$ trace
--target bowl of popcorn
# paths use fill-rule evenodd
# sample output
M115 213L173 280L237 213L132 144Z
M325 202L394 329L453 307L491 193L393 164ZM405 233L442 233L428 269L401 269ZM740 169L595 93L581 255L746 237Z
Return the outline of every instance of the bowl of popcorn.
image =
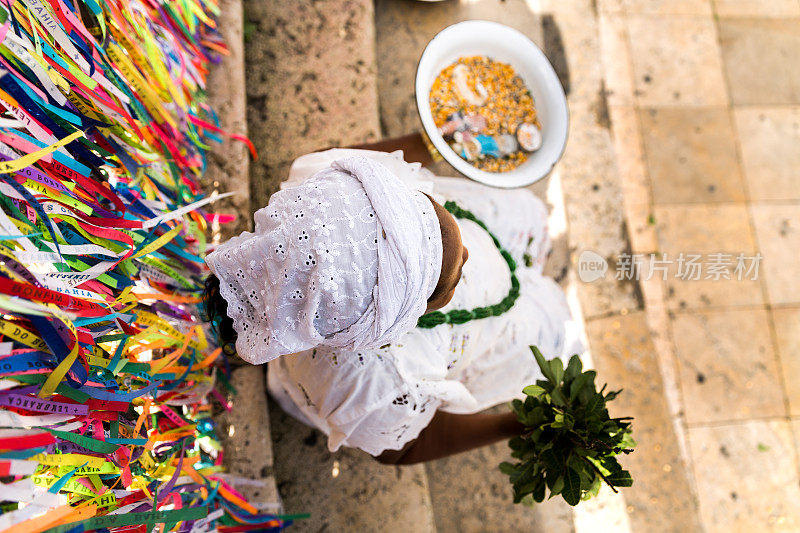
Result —
M554 69L542 51L523 34L507 26L489 21L473 20L455 24L441 31L427 45L418 64L415 86L417 106L425 132L435 148L449 164L462 174L476 181L496 187L511 188L529 185L548 175L563 153L568 133L568 112L565 94Z

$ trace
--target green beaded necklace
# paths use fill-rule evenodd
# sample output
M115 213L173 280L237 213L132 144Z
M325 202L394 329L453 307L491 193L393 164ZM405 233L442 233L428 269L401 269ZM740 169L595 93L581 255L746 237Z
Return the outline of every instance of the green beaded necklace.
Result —
M462 324L472 320L501 315L512 308L519 295L519 282L515 274L516 264L510 253L503 248L498 240L488 229L484 222L480 220L471 212L460 207L454 201L447 201L444 206L447 211L457 218L471 220L485 230L491 238L508 265L510 270L511 288L507 296L499 303L484 307L477 307L471 310L457 309L444 313L440 311L434 311L423 315L418 319L417 327L429 329L441 324Z

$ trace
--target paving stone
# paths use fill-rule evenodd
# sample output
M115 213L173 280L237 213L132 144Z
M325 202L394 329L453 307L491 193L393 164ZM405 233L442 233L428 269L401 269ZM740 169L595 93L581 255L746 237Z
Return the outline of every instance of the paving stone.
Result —
M631 16L629 20L629 31L632 48L634 83L639 104L643 106L686 105L726 105L728 100L717 43L717 34L712 17Z
M675 205L655 207L655 223L659 238L660 249L666 261L666 273L656 273L666 278L667 307L674 310L703 308L712 306L757 305L763 303L763 293L760 281L754 272L746 271L754 262L757 250L750 226L747 207L743 205ZM737 271L739 253L743 255L744 269ZM767 263L766 259L759 261L762 273ZM692 266L692 256L700 256L696 259L697 271ZM715 270L714 264L719 266L719 275ZM765 255L762 245L761 253Z
M800 457L800 418L792 419L790 422L793 431L795 444L795 449L797 452L797 456ZM800 464L798 464L798 472L800 472Z
M623 14L625 10L624 0L598 0L594 4L597 12L605 14L609 13L612 14Z
M377 139L379 133L374 45L373 4L367 0L245 0L245 9L248 121L250 135L260 154L259 159L251 164L250 177L253 209L266 205L269 196L287 176L289 166L295 158L306 153L336 146L345 146Z
M233 369L231 383L237 391L231 412L224 412L216 418L222 445L225 451L224 463L230 474L261 482L264 485L238 485L233 482L234 487L243 494L252 505L267 512L275 512L280 501L273 472L273 455L263 367L248 365Z
M800 366L800 308L773 308L771 312L773 323L775 328L776 344L789 403L789 413L794 416L800 416Z
M626 16L619 14L610 13L608 14L600 14L598 18L599 34L604 71L605 90L609 106L632 105L635 101L633 89L633 78Z
M716 14L721 17L796 17L800 16L800 4L795 0L713 0Z
M679 15L711 15L712 11L711 0L623 0L623 2L626 12L630 14L656 14Z
M426 468L438 532L478 533L489 531L493 532L570 533L574 531L571 508L559 497L531 507L512 504L513 492L507 476L499 471L498 465L503 461L511 460L510 451L506 442L502 442L447 458L427 463ZM500 406L493 411L500 412L507 410L507 406Z
M583 501L574 508L574 519L575 529L577 533L601 531L605 533L631 533L632 531L624 496L621 492L614 493L606 485L601 485L598 495L587 501Z
M738 160L734 133L728 108L723 107L660 108L641 109L642 132L655 204L692 203L743 202L745 198L743 179Z
M764 258L760 268L766 284L770 304L785 304L800 303L800 279L796 274L796 252L800 247L800 205L752 205L751 210L756 231L759 249Z
M631 472L635 483L630 489L622 489L632 532L661 531L687 532L700 530L696 501L681 454L666 400L657 358L644 312L635 312L627 315L588 320L587 333L598 375L598 384L608 383L609 390L624 389L610 406L611 416L633 416L633 436L637 443L636 451L619 459Z
M220 4L221 12L217 22L222 36L227 44L230 54L221 58L221 62L211 68L207 83L209 104L216 111L223 131L247 136L244 53L243 42L243 16L241 0L223 0ZM213 238L224 240L250 228L251 214L248 173L250 152L242 142L224 136L221 143L212 142L207 161L208 167L203 179L204 191L235 192L235 196L211 204L212 212L236 214L237 218L235 222L223 225L217 230L212 226Z
M647 321L659 366L663 384L665 398L667 402L681 453L687 468L687 475L691 475L691 463L686 436L686 410L680 386L679 370L675 353L675 346L672 340L670 314L663 305L663 297L660 303L655 304L648 300L647 307ZM648 285L644 283L643 288L646 300L648 297Z
M796 60L797 52L800 48L800 19L719 19L719 35L722 55L731 91L731 98L734 104L800 104L800 71L794 68L787 68Z
M657 251L658 244L653 215L651 185L650 179L645 166L641 140L638 111L632 106L610 106L610 113L616 158L619 171L619 181L623 196L623 204L631 251L635 253L653 253Z
M628 228L623 212L621 186L611 140L609 108L603 84L603 63L597 59L601 55L597 23L591 1L577 2L542 1L546 33L558 35L559 48L553 48L550 55L555 56L558 49L563 57L563 70L571 74L567 76L570 81L568 99L570 118L570 137L563 157L555 169L551 179L559 178L563 194L573 266L582 251L589 250L596 252L609 263L609 275L591 283L581 283L577 292L584 316L593 317L641 309L642 303L639 286L629 281L617 281L613 275L618 258L631 248Z
M795 448L788 421L771 421L752 421L734 425L689 428L689 435L696 473L702 521L706 532L755 531L787 532L800 530L800 507L796 504L800 497Z
M734 309L736 310L702 311L676 314L671 321L687 423L697 424L786 415L782 384L769 329L768 315L766 309Z
M423 465L401 466L381 465L367 454L355 449L343 449L333 454L328 451L326 435L306 426L285 414L275 402L270 402L271 429L274 443L276 476L286 513L310 512L312 518L295 523L291 530L299 532L344 531L350 532L427 533L435 531L425 470Z
M734 111L741 149L742 162L750 197L753 201L766 200L800 200L800 183L797 179L797 170L800 166L800 150L796 150L800 142L800 106L752 107L736 107Z

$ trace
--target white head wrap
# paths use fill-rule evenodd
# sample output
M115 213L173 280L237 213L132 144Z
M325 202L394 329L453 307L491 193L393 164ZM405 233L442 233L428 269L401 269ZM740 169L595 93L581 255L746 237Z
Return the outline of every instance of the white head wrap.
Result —
M374 348L394 341L414 327L426 308L441 273L442 246L439 222L430 200L420 192L410 190L383 165L369 158L358 156L338 160L300 185L274 193L267 206L255 213L255 233L246 232L225 242L206 258L207 264L220 280L220 292L228 304L228 314L238 335L236 346L239 356L254 364L261 364L280 356L323 345L352 350Z

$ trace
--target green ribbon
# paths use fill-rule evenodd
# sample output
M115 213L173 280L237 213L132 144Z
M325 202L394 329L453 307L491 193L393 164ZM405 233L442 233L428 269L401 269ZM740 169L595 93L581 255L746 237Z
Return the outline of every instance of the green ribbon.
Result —
M103 528L114 528L139 524L174 523L205 518L208 513L208 507L204 506L186 507L176 510L139 512L135 513L113 514L90 518L82 521L74 522L48 529L46 533L64 533L82 525L84 531L91 531Z

